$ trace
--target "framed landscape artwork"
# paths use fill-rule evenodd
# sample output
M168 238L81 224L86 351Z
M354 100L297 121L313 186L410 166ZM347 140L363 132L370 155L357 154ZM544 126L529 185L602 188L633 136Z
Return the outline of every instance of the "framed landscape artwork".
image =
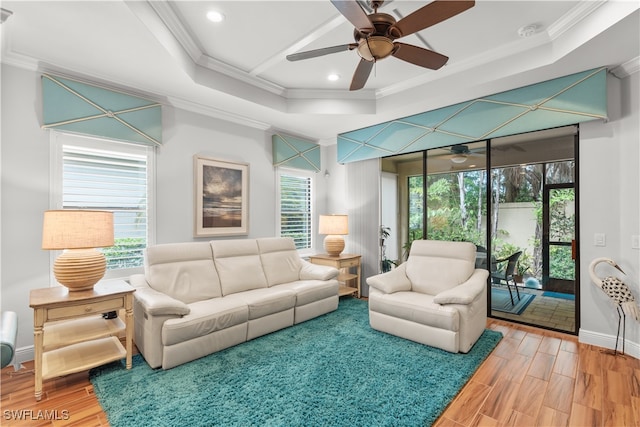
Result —
M196 155L194 159L195 191L195 219L194 236L199 237L204 237L248 234L249 166L245 163L238 163L204 157Z

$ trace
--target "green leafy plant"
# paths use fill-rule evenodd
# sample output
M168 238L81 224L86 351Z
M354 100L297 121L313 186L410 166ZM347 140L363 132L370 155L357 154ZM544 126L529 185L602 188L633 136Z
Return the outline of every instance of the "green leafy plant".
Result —
M531 273L531 267L533 259L529 253L525 249L522 253L518 260L517 266L516 267L517 275L524 276Z
M380 235L381 257L381 270L383 273L391 270L393 265L397 265L395 262L386 258L386 248L385 243L386 239L390 236L390 228L382 225L380 227Z

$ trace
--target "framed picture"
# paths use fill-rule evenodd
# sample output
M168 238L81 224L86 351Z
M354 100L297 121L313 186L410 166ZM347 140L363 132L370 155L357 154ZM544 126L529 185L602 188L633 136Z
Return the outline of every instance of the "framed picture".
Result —
M195 154L194 159L195 193L195 219L194 236L201 237L239 235L248 234L249 188L249 165L245 163L238 163L203 157Z

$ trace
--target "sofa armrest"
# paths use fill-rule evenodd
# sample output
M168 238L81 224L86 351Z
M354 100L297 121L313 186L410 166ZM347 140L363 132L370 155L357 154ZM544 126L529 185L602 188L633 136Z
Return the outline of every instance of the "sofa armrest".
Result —
M154 316L167 315L173 315L182 316L190 313L190 309L188 305L167 295L155 290L149 286L143 274L137 274L130 277L129 282L136 290L134 297L140 304L146 314Z
M330 280L335 278L339 275L339 270L333 267L313 264L305 260L301 260L302 262L302 266L299 274L300 280Z
M399 267L388 272L369 277L366 280L368 285L384 293L390 294L391 293L403 291L409 291L412 289L412 285L409 279L406 275L406 264L401 264Z
M441 305L452 304L458 304L467 305L472 303L477 297L483 293L486 288L489 271L482 269L476 269L470 278L465 282L451 289L441 292L434 297L433 302Z

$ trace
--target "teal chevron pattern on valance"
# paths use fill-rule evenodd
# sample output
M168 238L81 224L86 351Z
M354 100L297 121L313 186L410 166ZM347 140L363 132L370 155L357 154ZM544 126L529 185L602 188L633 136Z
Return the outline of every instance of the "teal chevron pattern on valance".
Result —
M607 117L606 68L599 68L512 90L392 121L338 135L337 147L339 163L344 163L440 147L573 124Z
M42 75L43 123L42 128L53 128L76 133L153 145L161 145L162 137L162 119L161 104L141 98L71 80L45 74Z
M286 135L278 134L272 135L273 161L274 166L284 166L298 169L309 170L317 172L321 170L321 161L320 146L314 142Z

